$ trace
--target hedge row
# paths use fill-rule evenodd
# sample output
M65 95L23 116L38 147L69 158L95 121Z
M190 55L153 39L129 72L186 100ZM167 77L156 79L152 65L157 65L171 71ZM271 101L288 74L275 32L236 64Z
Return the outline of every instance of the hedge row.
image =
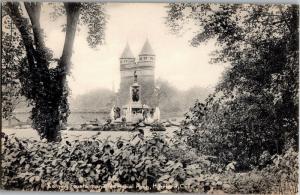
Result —
M44 141L39 141L26 139L22 139L12 136L7 136L2 139L4 159L2 164L4 172L3 184L5 189L28 190L73 191L148 191L154 192L158 191L187 192L206 192L210 190L219 190L231 193L266 193L274 190L274 184L271 179L272 175L265 176L261 174L272 173L269 168L268 172L256 171L245 173L235 173L231 171L226 171L216 164L210 158L199 155L191 148L190 148L177 139L166 142L164 138L154 132L152 137L145 139L142 134L138 134L129 141L122 140L121 138L116 141L102 140L98 139L96 135L88 139L82 140L74 140L71 144L69 141L58 143L48 143Z

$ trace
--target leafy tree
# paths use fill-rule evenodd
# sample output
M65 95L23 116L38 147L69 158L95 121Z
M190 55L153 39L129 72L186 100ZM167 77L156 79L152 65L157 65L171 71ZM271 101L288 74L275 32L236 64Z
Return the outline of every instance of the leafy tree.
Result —
M180 32L186 23L194 23L198 31L190 42L192 46L197 46L211 39L215 39L217 45L221 48L215 52L212 62L226 62L231 64L224 74L215 92L203 103L197 102L188 115L188 123L192 123L201 127L198 131L201 150L219 156L222 161L226 163L235 160L239 162L242 168L247 168L251 165L258 165L260 157L267 150L270 154L282 153L288 143L298 148L298 141L298 81L299 71L298 67L299 61L299 35L298 27L299 9L297 5L292 5L216 4L203 4L179 3L169 5L167 23L173 32Z
M99 111L103 110L110 111L113 106L113 105L115 98L115 93L112 91L108 89L100 89L102 88L94 90L87 92L87 93L76 96L75 98L70 100L70 108L72 112L80 111L88 111L86 112L93 111Z
M209 89L198 87L193 87L189 89L184 91L180 90L173 86L168 82L160 79L156 80L156 85L159 86L159 106L161 110L162 114L166 115L167 116L174 114L179 114L181 115L188 111L189 108L193 103L196 99L202 100L203 101L211 92L211 90Z
M46 138L49 141L56 141L60 140L60 128L66 121L69 114L69 109L67 100L68 92L68 87L66 82L66 78L70 71L72 53L76 30L78 23L86 24L89 33L87 40L90 46L94 47L98 44L102 43L104 38L105 16L103 8L103 4L89 3L57 3L53 4L56 12L56 16L66 16L65 35L65 39L62 53L59 59L54 58L50 49L45 44L45 36L41 25L40 16L43 5L38 2L26 2L22 3L16 2L7 2L2 4L4 12L8 15L17 29L19 34L19 41L24 47L25 56L20 62L16 61L19 67L18 72L18 79L21 85L20 91L21 95L25 96L31 105L33 106L31 116L33 124L33 128L37 130L42 138ZM8 62L13 63L10 59ZM4 52L5 48L1 51Z

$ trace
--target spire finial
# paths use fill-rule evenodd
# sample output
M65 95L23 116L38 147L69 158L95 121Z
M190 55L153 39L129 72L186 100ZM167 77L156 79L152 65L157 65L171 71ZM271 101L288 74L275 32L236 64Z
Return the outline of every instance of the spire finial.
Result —
M149 40L147 37L146 40L141 51L139 55L153 55L154 56L155 55L153 50L149 42Z
M134 55L133 55L129 45L128 40L127 43L125 47L121 56L119 57L122 58L134 58Z
M134 83L137 83L137 78L136 69L134 72Z

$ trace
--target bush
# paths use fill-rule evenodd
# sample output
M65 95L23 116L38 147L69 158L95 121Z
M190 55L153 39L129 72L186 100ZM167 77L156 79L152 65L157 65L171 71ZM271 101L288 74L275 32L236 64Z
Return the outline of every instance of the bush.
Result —
M107 191L120 192L127 191L142 192L146 191L157 192L207 192L211 190L220 190L230 193L265 193L279 191L279 184L274 178L281 178L280 182L297 182L298 174L297 153L290 150L283 156L275 157L272 165L260 171L253 171L245 173L236 173L232 170L224 171L215 161L214 157L208 157L197 154L195 150L176 138L167 143L159 134L153 133L152 137L146 139L139 134L129 141L118 139L117 141L99 140L96 135L86 140L75 140L71 143L67 141L59 143L50 143L26 139L20 139L13 136L9 136L2 140L4 159L2 163L4 176L3 181L3 187L8 190L32 190L61 191ZM283 170L288 176L282 175Z
M282 119L275 113L273 103L269 100L270 96L262 97L251 94L237 94L231 99L218 93L210 96L204 103L197 101L187 114L181 134L186 137L186 143L195 148L202 154L207 155L217 156L219 162L225 165L233 161L237 162L236 168L240 171L248 171L258 166L262 169L271 163L270 156L283 153L288 145L298 148L297 133L294 133L298 127L296 122L292 128L288 126L290 119L285 123L276 124L276 121Z
M76 189L76 185L82 185L91 186L96 185L106 191L161 191L165 190L182 191L186 191L185 187L178 188L178 184L183 184L186 179L197 176L202 173L205 167L201 166L198 162L206 160L199 157L191 151L189 153L185 152L179 153L184 155L178 155L177 151L188 151L189 149L182 145L179 149L176 145L168 143L154 132L152 137L146 140L141 136L136 136L132 140L128 141L120 139L114 142L108 140L104 141L99 140L96 136L86 140L75 140L71 143L68 141L60 143L51 143L26 139L20 139L16 137L6 137L3 141L3 154L5 157L3 164L4 174L3 185L5 189L38 190L84 191L90 189ZM166 183L170 187L163 187Z
M299 153L294 150L291 146L284 154L280 155L274 155L272 158L273 161L271 165L268 166L262 170L262 174L270 176L267 179L273 182L273 189L271 190L281 193L287 193L292 194L297 192L298 190L298 179L299 175L298 172L299 168L298 159L298 155Z

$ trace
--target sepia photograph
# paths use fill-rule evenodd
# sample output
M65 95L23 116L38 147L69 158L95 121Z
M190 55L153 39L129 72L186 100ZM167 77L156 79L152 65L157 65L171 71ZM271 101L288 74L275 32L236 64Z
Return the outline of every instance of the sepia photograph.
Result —
M110 192L231 194L298 194L299 116L299 4L245 4L178 2L153 3L131 2L58 2L2 1L1 6L1 126L0 190L8 191Z

